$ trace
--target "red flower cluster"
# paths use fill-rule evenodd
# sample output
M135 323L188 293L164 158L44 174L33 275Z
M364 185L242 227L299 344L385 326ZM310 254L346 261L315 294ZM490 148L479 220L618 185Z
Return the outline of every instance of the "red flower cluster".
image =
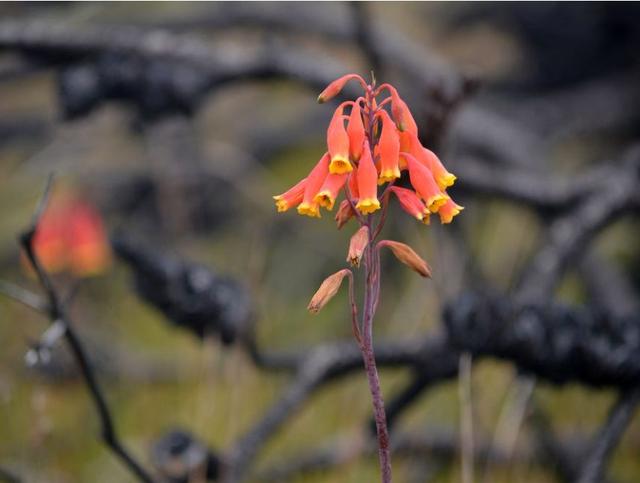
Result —
M39 260L48 272L58 272L67 270L78 276L89 276L98 274L106 270L111 262L111 254L101 217L94 207L88 203L68 194L64 194L53 198L38 224L34 240L34 247Z
M432 213L438 213L442 223L449 223L464 208L454 202L446 192L456 179L443 165L435 154L422 146L419 140L417 125L406 103L402 100L393 86L385 84L377 88L368 84L357 74L348 74L334 81L319 95L318 101L322 103L332 98L340 92L347 82L353 79L358 80L365 92L363 97L340 104L334 113L327 130L327 151L308 175L285 193L273 197L280 213L296 206L299 214L320 218L320 207L332 210L339 195L340 190L344 188L346 198L340 205L336 218L339 228L358 212L364 216L381 209L381 200L385 203L389 194L394 193L403 210L427 225ZM393 186L404 170L408 171L411 189ZM378 196L378 185L387 185L381 196ZM378 104L376 98L384 93L388 96ZM345 114L347 107L351 112ZM384 107L390 107L389 113Z

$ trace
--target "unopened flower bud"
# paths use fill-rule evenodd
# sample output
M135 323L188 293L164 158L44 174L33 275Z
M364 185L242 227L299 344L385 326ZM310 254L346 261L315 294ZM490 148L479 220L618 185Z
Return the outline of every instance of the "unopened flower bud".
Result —
M326 278L321 285L312 298L307 308L311 313L316 314L335 296L338 291L345 276L351 275L351 271L348 269L343 269Z
M347 260L353 267L359 267L364 252L369 242L369 229L367 226L363 226L351 237L347 259Z
M383 240L378 245L379 248L388 247L397 259L415 271L422 276L430 278L431 276L431 270L428 264L409 246L403 243L389 240Z
M322 104L322 103L326 102L336 96L344 87L347 82L352 79L357 79L361 81L361 84L365 84L361 77L355 74L347 74L335 80L328 85L320 94L317 99L318 103Z
M335 220L337 225L337 228L340 229L354 216L354 211L349 200L344 199L340 204L335 216Z

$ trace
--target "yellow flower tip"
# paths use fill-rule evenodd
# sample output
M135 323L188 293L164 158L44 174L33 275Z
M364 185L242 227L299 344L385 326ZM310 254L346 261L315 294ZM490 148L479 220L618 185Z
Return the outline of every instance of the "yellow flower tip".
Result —
M428 209L427 210L426 208L424 213L420 213L416 215L416 219L425 225L430 225L430 213Z
M443 194L438 194L428 199L426 203L427 207L431 213L437 213L440 208L446 203L449 198Z
M363 198L358 201L356 208L363 214L369 214L373 213L379 209L380 209L380 202L375 198Z
M378 180L378 184L381 185L387 182L391 182L401 177L400 169L389 169L387 170L383 170L380 174Z
M297 210L300 215L305 215L307 216L321 218L319 207L317 204L311 204L303 202L298 206Z
M453 185L457 179L457 178L454 174L450 173L446 173L446 174L438 178L437 183L440 188L444 190L445 189Z
M320 192L314 197L314 201L320 206L324 207L330 211L333 209L335 201L331 194L328 190Z
M283 212L287 211L290 207L286 200L274 196L275 201L275 205L276 207L278 212Z
M326 100L322 94L320 94L317 99L318 104L322 104L327 101Z
M348 158L343 157L339 156L335 156L331 161L329 166L329 170L330 174L342 174L352 172L353 168Z
M447 224L451 223L454 217L460 214L461 211L465 208L459 205L456 205L456 206L446 213L440 213L440 216L441 224Z

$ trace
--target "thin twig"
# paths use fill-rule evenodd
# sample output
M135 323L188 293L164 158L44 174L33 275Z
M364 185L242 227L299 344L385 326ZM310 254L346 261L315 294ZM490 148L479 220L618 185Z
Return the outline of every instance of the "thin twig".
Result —
M0 280L0 293L38 312L44 312L47 308L46 302L39 296L27 290L3 280Z
M593 445L589 452L584 459L585 463L578 479L578 483L596 483L602 481L611 455L618 444L623 434L633 417L640 403L640 389L636 388L622 392L616 402L613 406L605 423L594 439Z
M146 483L151 483L154 481L131 454L127 451L118 438L108 406L96 379L94 372L86 352L67 315L62 302L49 276L41 263L35 250L34 242L36 230L41 217L46 209L52 185L53 177L49 176L44 193L37 207L30 226L20 235L20 242L30 262L49 301L47 311L51 322L62 322L66 328L64 336L74 357L91 396L99 416L102 428L101 434L105 443L123 462L138 479Z
M460 405L461 422L460 427L461 453L462 479L462 483L473 483L474 479L474 446L473 423L472 386L472 358L470 354L465 353L460 356L458 386Z

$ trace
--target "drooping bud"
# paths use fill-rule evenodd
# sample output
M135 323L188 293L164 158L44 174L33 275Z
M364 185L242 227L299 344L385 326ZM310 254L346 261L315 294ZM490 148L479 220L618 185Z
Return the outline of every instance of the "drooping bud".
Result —
M445 204L441 206L438 212L442 224L446 224L451 223L454 217L458 215L458 214L465 208L455 203L450 197Z
M398 163L399 159L400 146L400 142L396 127L386 111L381 110L382 124L382 129L379 141L377 146L380 157L380 172L378 181L380 185L386 182L390 182L400 177L401 175Z
M303 197L303 200L297 209L298 213L302 215L306 215L312 217L320 217L320 212L318 203L315 201L315 197L321 188L328 173L329 159L329 154L325 153L308 175Z
M322 103L326 102L336 96L344 87L349 80L353 79L357 79L362 83L360 84L365 84L363 79L359 75L355 74L347 74L335 80L328 85L320 94L317 99L318 103L322 104Z
M389 240L384 240L378 243L378 249L387 246L398 260L422 276L427 278L431 278L431 270L428 264L409 246L403 243Z
M354 267L359 267L364 252L369 242L369 228L366 226L362 226L351 238L347 258L347 262L351 264Z
M340 230L355 214L351 204L348 200L344 199L340 204L335 216L335 220L338 228Z
M391 91L391 107L393 116L400 131L405 132L405 131L417 136L418 130L417 125L407 105L400 97L395 89Z
M335 296L338 291L345 276L351 275L351 271L348 269L343 269L326 278L321 285L312 298L307 308L311 313L316 314Z
M356 161L360 159L362 153L364 141L366 136L359 103L355 102L351 111L347 128L347 132L349 139L349 153L351 160Z
M287 191L279 195L273 196L278 212L284 212L291 208L300 204L303 199L307 178L304 178L299 182Z
M359 194L359 198L356 207L361 213L366 214L373 213L380 208L380 203L377 197L377 171L373 162L368 142L365 140L365 145L361 159L358 167L357 178L357 182Z
M330 158L329 172L333 174L342 174L352 171L353 168L349 160L349 137L344 126L343 111L344 105L340 105L335 111L327 130L327 145Z

